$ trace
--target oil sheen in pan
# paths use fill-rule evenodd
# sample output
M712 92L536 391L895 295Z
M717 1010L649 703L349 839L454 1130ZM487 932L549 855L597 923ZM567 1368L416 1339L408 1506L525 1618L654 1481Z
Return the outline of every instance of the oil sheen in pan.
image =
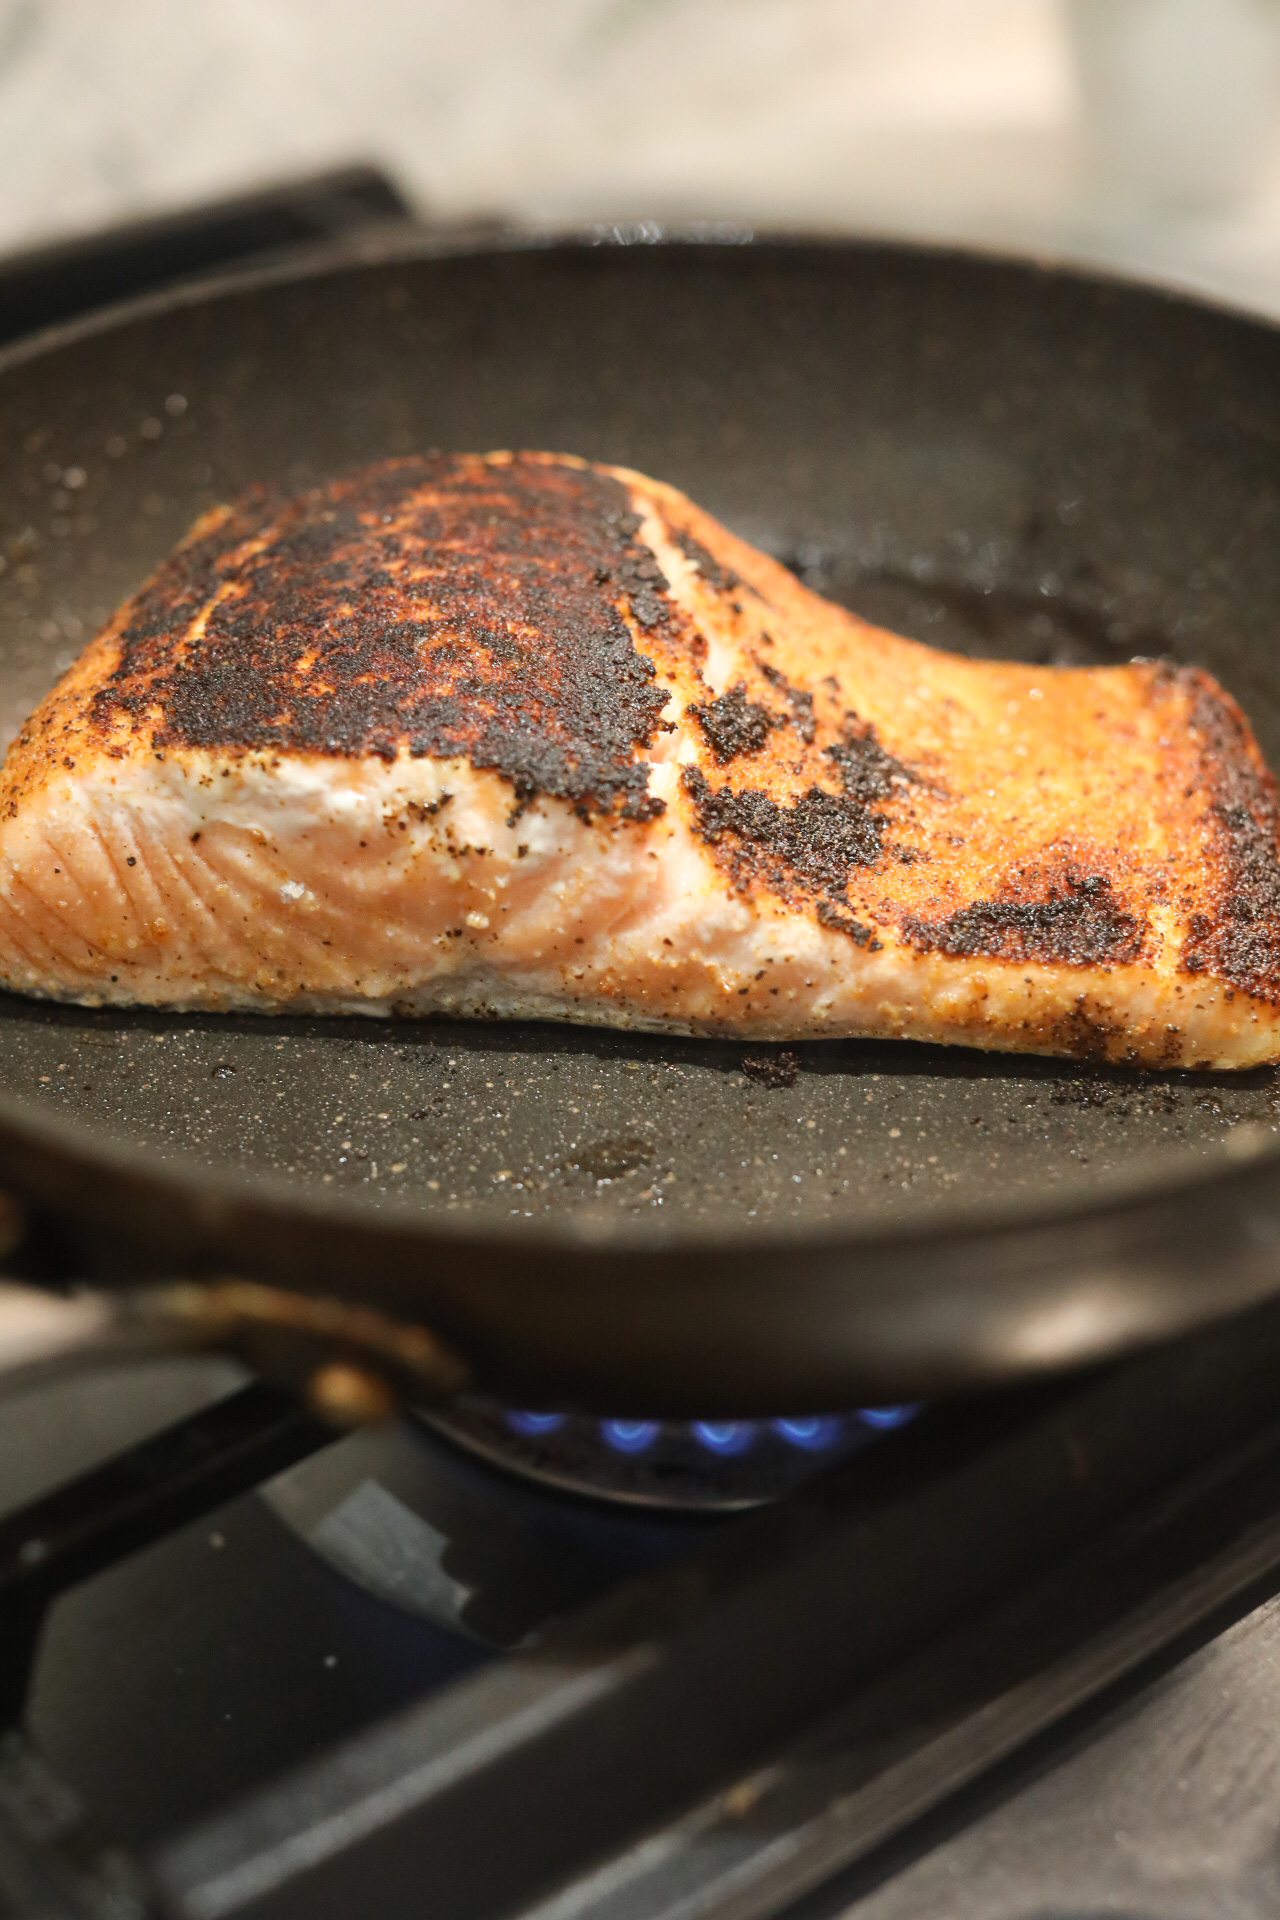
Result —
M271 1019L95 1012L0 998L0 1051L8 1074L43 1106L87 1121L106 1138L215 1168L277 1173L307 1191L447 1212L554 1222L566 1213L683 1229L733 1220L785 1227L900 1221L938 1207L1068 1198L1127 1180L1172 1154L1215 1156L1234 1140L1259 1144L1280 1130L1280 1078L1271 1069L1245 1075L1148 1074L1090 1065L880 1042L826 1042L785 1046L664 1039L555 1025ZM890 572L862 573L813 547L781 555L809 584L898 631L975 655L1097 665L1165 648L1070 594L1012 594Z

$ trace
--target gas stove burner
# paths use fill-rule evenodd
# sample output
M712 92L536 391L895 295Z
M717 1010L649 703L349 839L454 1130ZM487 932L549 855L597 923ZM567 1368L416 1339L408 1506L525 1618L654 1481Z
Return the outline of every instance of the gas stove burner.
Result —
M864 1409L848 1413L747 1420L662 1421L650 1419L598 1419L555 1412L508 1409L478 1398L462 1398L444 1410L419 1415L439 1434L487 1461L554 1489L610 1501L649 1507L713 1512L743 1509L780 1497L824 1464L849 1455L884 1432L906 1424L919 1410L915 1405Z

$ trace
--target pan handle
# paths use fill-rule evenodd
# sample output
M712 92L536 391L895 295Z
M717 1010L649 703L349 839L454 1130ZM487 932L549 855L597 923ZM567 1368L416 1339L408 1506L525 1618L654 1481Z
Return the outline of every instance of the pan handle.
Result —
M119 1292L85 1291L62 1296L19 1282L0 1280L0 1398L76 1372L96 1371L148 1357L203 1350L220 1350L239 1356L258 1372L301 1393L318 1413L340 1427L358 1426L391 1416L404 1401L431 1404L466 1388L470 1369L441 1341L426 1329L393 1320L373 1309L332 1298L318 1298L237 1279L177 1283Z

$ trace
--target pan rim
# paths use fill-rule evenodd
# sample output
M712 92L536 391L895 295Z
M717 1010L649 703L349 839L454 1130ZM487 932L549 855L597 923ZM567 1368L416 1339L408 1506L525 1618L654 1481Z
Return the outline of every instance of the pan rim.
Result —
M45 354L119 329L135 321L269 287L337 277L345 272L429 260L474 260L530 254L615 255L631 251L692 254L701 249L719 254L809 251L851 255L877 253L936 262L954 261L1037 273L1046 277L1184 305L1280 334L1280 313L1225 295L1194 273L1163 269L1139 274L1083 253L980 242L961 242L865 230L755 227L727 222L640 222L532 229L450 228L438 232L429 227L381 228L330 242L302 244L263 262L180 280L150 292L106 304L83 315L48 325L0 347L0 377Z
M1023 1235L1106 1228L1162 1206L1197 1207L1234 1188L1273 1182L1280 1165L1280 1136L1233 1160L1193 1166L1180 1154L1158 1177L1122 1176L1098 1196L1010 1197L997 1205L939 1204L898 1225L829 1222L791 1226L722 1219L645 1231L648 1222L569 1215L507 1223L500 1215L428 1213L402 1202L313 1193L301 1200L285 1175L204 1168L191 1154L177 1153L145 1168L146 1181L204 1212L263 1205L276 1217L415 1237L424 1247L482 1243L498 1250L516 1246L564 1255L627 1252L657 1261L744 1247L855 1259L920 1244L978 1245ZM69 348L147 320L266 289L427 261L478 261L532 254L582 258L628 251L893 257L1015 271L1197 310L1280 336L1280 317L1215 293L1188 274L1136 274L1065 252L946 242L871 232L762 228L726 222L573 227L549 230L389 231L306 247L269 261L172 285L45 328L0 349L0 378ZM23 1097L0 1089L0 1130L45 1147L101 1174L138 1173L138 1149L102 1139L89 1123L36 1114Z

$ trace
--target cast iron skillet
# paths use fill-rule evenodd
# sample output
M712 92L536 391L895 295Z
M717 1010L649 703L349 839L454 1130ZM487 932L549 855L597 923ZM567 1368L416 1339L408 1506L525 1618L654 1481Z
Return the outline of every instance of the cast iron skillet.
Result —
M83 1273L110 1282L231 1270L301 1292L364 1302L443 1336L483 1387L525 1404L691 1415L802 1411L972 1388L1108 1354L1228 1312L1280 1286L1279 1088L1273 1075L1147 1074L900 1044L824 1043L785 1048L644 1038L560 1026L201 1017L95 1012L0 998L0 1176L67 1226ZM417 249L293 274L249 275L50 334L0 359L0 722L6 737L107 614L207 504L258 478L304 481L352 463L421 448L550 447L632 465L669 480L839 600L916 636L982 654L1077 662L1166 653L1207 664L1240 699L1280 764L1280 338L1272 327L1163 294L1033 265L874 243L772 243L519 244L459 254Z

